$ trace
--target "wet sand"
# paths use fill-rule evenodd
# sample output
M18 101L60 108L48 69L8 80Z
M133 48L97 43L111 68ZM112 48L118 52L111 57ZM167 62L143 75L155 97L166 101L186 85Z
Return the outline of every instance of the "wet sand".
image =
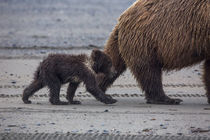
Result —
M163 83L166 94L173 98L181 98L184 102L180 105L154 105L146 104L144 98L144 93L139 89L135 80L129 70L124 73L107 92L119 101L116 104L110 105L103 104L95 100L90 94L86 92L86 91L82 84L77 91L75 98L81 101L83 105L71 105L61 106L51 105L49 102L48 90L45 88L36 93L31 99L33 104L24 104L21 100L21 95L24 88L29 84L33 77L33 74L37 66L45 55L41 54L37 56L35 60L33 57L27 59L22 56L18 58L7 58L2 55L0 62L0 78L0 132L5 133L74 133L81 134L88 133L99 134L106 133L110 134L133 135L143 135L178 136L210 136L210 121L209 117L210 113L210 107L205 96L205 90L201 78L202 74L201 70L202 64L189 68L184 69L178 72L174 71L163 74ZM66 85L63 85L61 92L61 99L65 100ZM81 50L74 50L73 53L80 53ZM82 50L83 52L87 52L88 55L90 50Z

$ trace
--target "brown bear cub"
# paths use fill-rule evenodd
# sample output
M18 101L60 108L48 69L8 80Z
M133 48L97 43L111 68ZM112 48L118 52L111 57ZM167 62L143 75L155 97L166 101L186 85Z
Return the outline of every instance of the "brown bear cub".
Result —
M32 102L27 99L37 91L42 88L46 86L49 88L50 94L50 98L49 100L51 104L56 105L77 104L81 103L78 101L74 101L73 99L76 89L82 81L86 87L87 91L91 93L96 99L106 104L112 104L117 101L110 96L105 94L98 86L97 79L97 74L100 78L103 75L110 77L114 76L114 71L111 60L106 54L99 50L93 50L90 57L84 54L77 55L55 54L51 54L44 60L40 64L35 74L33 82L29 86L25 88L22 99L24 103L29 104ZM60 101L59 96L61 85L69 82L66 99L67 98L68 102Z

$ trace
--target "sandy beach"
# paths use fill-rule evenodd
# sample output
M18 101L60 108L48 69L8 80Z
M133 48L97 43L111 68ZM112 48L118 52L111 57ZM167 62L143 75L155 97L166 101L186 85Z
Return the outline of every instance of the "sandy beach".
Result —
M85 89L82 84L77 91L75 98L81 101L82 105L71 105L61 106L51 105L49 102L48 89L44 88L38 92L31 98L33 104L24 104L21 99L23 89L29 84L33 77L34 71L42 59L43 54L37 55L35 57L24 59L23 55L18 58L4 58L4 55L0 60L1 77L0 86L0 133L58 133L62 134L69 133L85 134L86 133L101 134L105 133L109 134L132 135L136 135L183 136L200 136L209 137L210 133L210 121L209 117L210 113L210 108L205 96L205 92L201 78L201 70L202 64L176 72L174 71L168 73L164 73L163 78L164 89L167 95L173 98L181 98L184 102L180 105L156 105L146 104L144 98L144 93L141 91L131 73L127 70L114 84L114 85L106 92L119 101L115 104L111 105L106 105L95 100ZM66 85L63 85L61 92L61 99L65 100ZM88 55L91 50L74 50L73 53L87 52ZM69 49L69 54L72 52Z

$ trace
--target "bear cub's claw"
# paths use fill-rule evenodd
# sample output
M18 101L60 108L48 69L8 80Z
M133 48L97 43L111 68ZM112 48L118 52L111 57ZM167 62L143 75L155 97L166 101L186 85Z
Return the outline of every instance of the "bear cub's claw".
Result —
M81 102L76 100L72 101L70 101L70 104L76 105L81 104Z
M30 104L33 103L29 100L24 100L23 98L23 102L26 104Z
M112 98L110 95L106 95L105 97L106 98L100 101L106 104L113 104L117 102L117 100Z
M51 102L52 105L68 105L70 103L68 102L61 101L57 101L55 102Z

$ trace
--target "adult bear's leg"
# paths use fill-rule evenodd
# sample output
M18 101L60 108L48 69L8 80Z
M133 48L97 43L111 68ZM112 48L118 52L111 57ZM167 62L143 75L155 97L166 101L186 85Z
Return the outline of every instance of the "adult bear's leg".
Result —
M205 85L206 91L206 95L208 99L208 103L210 104L210 74L209 76L210 72L210 60L206 60L204 64L204 71L203 80Z
M181 104L179 103L183 100L177 99L172 99L165 95L162 84L162 73L161 66L157 63L159 62L155 62L149 61L151 62L143 61L140 58L141 62L135 62L135 64L131 65L130 64L131 71L134 75L134 77L135 77L145 93L147 103L154 104Z
M111 86L116 79L126 70L126 66L124 61L121 56L119 52L118 39L118 34L117 25L114 30L112 32L106 44L104 51L111 59L112 60L112 64L115 69L116 73L112 78L106 77L104 79L100 84L99 82L99 88L100 86L101 90L105 92L109 86Z

